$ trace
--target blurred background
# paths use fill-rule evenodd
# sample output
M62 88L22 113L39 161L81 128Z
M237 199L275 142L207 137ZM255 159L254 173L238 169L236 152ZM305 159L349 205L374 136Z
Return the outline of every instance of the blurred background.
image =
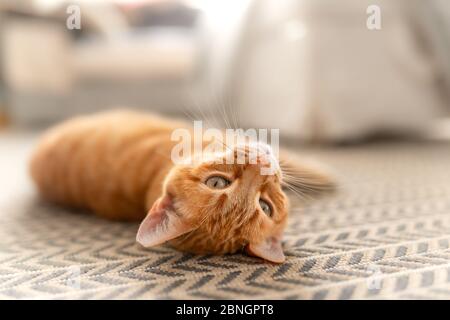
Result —
M69 116L120 107L127 107L179 117L210 115L243 127L279 128L281 136L295 141L332 142L360 141L373 136L447 136L447 118L450 108L450 2L445 0L242 0L219 1L209 0L72 0L0 0L0 125L4 128L43 128ZM367 23L379 18L374 29Z

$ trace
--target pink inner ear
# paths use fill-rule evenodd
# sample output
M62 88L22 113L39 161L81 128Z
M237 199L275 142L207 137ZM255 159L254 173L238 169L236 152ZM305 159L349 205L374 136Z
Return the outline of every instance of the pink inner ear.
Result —
M153 205L146 217L142 222L139 228L136 239L140 244L146 247L149 247L158 245L175 238L192 230L193 228L184 223L181 218L177 216L171 199L167 194L166 196L159 198Z
M258 244L248 244L247 249L248 254L259 257L272 262L277 263L283 263L285 260L285 256L282 248L281 241L280 237L269 237L262 242Z

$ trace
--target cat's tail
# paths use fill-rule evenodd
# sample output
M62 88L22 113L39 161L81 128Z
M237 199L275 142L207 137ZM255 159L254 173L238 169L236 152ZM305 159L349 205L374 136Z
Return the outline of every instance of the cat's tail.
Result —
M280 150L279 161L283 177L282 182L283 187L295 193L300 196L308 199L325 194L334 192L337 188L337 180L331 169L320 163L311 159L305 159L290 152L285 150Z

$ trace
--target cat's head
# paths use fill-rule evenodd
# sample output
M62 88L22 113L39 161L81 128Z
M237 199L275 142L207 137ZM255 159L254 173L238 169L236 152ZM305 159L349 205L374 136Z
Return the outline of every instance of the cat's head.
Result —
M279 264L285 260L281 242L283 231L287 222L289 206L288 198L282 189L283 174L269 146L259 144L255 146L235 146L223 153L214 153L200 159L194 159L188 164L175 165L166 178L163 194L155 203L142 223L138 232L137 241L147 247L157 245L170 240L171 244L181 250L197 253L206 253L219 254L232 253L245 248L248 253ZM251 159L255 147L258 149L256 161ZM235 159L228 165L230 157ZM241 154L246 155L243 162Z

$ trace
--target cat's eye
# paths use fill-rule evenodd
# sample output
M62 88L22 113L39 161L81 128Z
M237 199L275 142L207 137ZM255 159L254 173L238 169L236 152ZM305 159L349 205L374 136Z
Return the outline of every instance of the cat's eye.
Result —
M272 215L272 209L269 203L262 199L260 199L259 202L259 204L262 210L267 216L271 217Z
M223 177L219 176L213 176L209 178L208 178L205 183L207 186L213 189L223 189L229 186L231 183L229 180Z

